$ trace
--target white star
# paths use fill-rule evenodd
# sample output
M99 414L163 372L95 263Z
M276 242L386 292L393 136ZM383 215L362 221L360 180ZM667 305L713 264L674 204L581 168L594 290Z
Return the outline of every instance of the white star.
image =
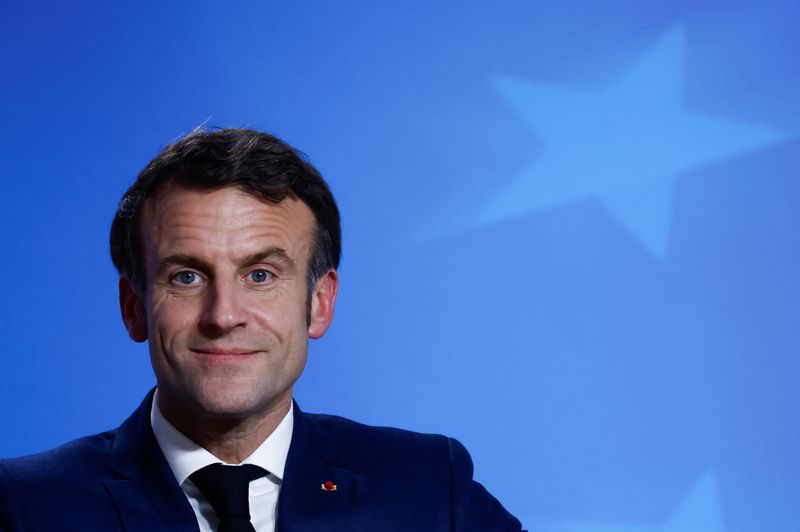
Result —
M782 136L767 128L708 116L686 110L682 104L683 64L685 36L682 28L675 27L600 94L507 79L496 79L497 88L542 140L542 154L514 181L490 200L475 221L480 224L492 223L531 212L589 199L598 199L656 257L663 258L667 252L673 187L676 177L687 170L710 164L777 141Z

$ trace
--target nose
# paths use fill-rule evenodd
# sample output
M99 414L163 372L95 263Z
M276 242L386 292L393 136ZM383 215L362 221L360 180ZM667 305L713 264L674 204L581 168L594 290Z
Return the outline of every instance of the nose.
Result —
M206 299L201 321L201 327L207 330L212 335L224 334L237 328L246 326L248 315L241 288L236 282L218 279L214 281L206 294Z

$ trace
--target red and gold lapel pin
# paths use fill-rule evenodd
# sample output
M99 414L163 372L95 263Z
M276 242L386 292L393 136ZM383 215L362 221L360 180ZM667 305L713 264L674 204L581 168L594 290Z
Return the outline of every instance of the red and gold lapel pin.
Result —
M321 485L321 490L323 491L330 492L337 491L337 486L334 482L330 481L327 481L322 484Z

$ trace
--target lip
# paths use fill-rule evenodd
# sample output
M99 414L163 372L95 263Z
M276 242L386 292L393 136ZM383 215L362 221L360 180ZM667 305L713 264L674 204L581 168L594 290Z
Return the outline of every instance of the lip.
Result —
M224 347L204 346L202 347L190 347L188 350L199 355L235 356L253 355L261 350L248 347Z
M250 361L257 360L256 356L261 352L248 349L231 349L213 348L212 347L201 349L191 349L190 352L195 356L197 361L201 364L208 367L236 367L240 365L250 366Z
M205 349L191 349L192 352L197 354L215 356L241 356L250 355L258 353L258 351L246 349L232 349L210 348Z
M246 349L227 349L207 348L202 350L196 349L190 350L200 363L212 366L226 366L244 364L256 359L260 352Z

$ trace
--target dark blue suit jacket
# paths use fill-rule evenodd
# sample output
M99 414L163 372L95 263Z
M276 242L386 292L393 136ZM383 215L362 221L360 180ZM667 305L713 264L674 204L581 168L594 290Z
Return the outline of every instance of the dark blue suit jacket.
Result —
M294 430L279 497L277 528L278 532L391 531L520 531L521 525L479 484L472 480L472 463L464 447L455 440L435 435L424 435L396 429L369 427L339 417L303 413L295 406ZM161 530L199 532L196 518L154 438L149 418L153 392L118 429L74 441L48 452L32 456L0 461L0 530L34 532L103 531L152 532ZM321 484L330 480L337 484L337 491L323 492Z

